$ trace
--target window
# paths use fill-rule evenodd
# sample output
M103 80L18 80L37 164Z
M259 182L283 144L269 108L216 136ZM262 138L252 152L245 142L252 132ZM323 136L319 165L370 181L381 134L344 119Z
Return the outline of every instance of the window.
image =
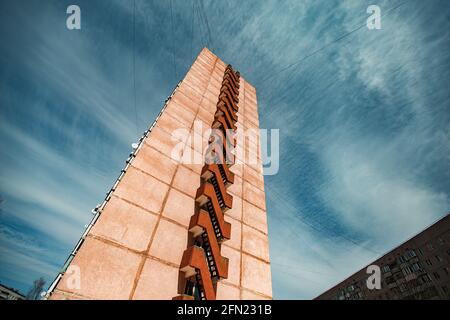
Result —
M422 275L419 279L419 282L420 284L427 283L432 281L431 277L427 274Z
M388 285L392 283L395 283L395 280L393 276L389 277L387 277L386 280L386 282Z
M421 263L414 263L411 267L411 269L415 272L420 271L422 268L420 264Z
M437 261L440 262L442 262L443 261L442 257L441 257L438 255L435 256Z
M433 245L430 241L427 245L428 250L430 250L430 251L434 249Z
M414 250L409 250L402 256L407 260L408 260L416 256L416 254Z
M404 284L400 284L400 286L399 287L401 292L403 292L407 291L407 286Z
M389 265L384 266L382 268L382 272L385 273L390 271L390 269Z
M400 271L394 274L395 281L396 280L398 280L403 278L403 275L401 271Z
M403 268L402 270L405 276L411 274L412 272L411 268L407 266L408 267Z
M427 265L432 266L432 263L430 259L428 259L425 261Z
M430 298L438 296L438 293L436 287L432 286L426 289L422 292L422 299L430 299Z
M418 252L421 257L423 254L423 252L419 247Z
M438 272L433 272L433 275L437 281L438 280L440 279L440 276Z
M444 245L445 241L444 239L440 238L439 237L438 242L440 245Z
M443 269L446 275L449 275L450 273L449 268L448 267L444 267Z

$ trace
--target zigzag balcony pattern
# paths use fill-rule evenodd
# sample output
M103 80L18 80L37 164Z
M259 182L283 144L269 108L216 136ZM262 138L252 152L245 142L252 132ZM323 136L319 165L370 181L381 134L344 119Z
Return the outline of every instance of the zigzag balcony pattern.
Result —
M229 64L225 70L212 128L219 131L212 134L209 144L219 144L220 152L213 151L215 161L211 163L210 161L206 162L201 173L202 182L196 193L196 199L197 207L196 212L190 219L189 231L194 244L184 251L179 270L183 272L186 280L184 293L172 299L181 300L212 300L216 299L217 281L228 278L228 259L221 256L221 251L220 247L222 242L230 239L231 233L231 225L224 220L224 212L232 207L233 197L227 192L227 188L234 183L234 174L228 169L234 164L234 155L227 154L227 144L234 147L236 142L234 137L230 137L227 133L236 131L237 116L239 97L239 87L240 73L235 71Z

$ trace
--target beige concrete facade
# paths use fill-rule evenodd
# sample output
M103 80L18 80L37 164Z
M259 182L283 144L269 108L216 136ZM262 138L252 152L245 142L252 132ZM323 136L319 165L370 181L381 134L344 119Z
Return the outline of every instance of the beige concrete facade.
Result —
M95 222L69 264L79 269L79 287L73 278L77 273L68 272L63 275L50 295L49 299L171 299L183 292L179 268L183 253L189 244L189 222L196 209L195 196L201 182L202 163L187 163L191 157L203 158L203 148L207 141L194 126L202 123L202 132L212 126L226 64L206 48L201 52L185 77L168 102L156 124L141 145ZM250 155L257 146L257 162L248 164L240 156L236 156L236 163L229 168L235 175L234 182L227 190L233 198L232 208L225 212L225 220L231 224L231 238L221 245L221 254L229 259L228 277L217 282L216 299L272 299L272 290L264 186L260 149L253 140L246 144L236 146ZM241 129L259 129L256 89L241 76L239 91L239 106L237 127ZM173 139L172 133L180 127L190 131L189 138ZM204 146L192 145L191 141L202 141ZM176 154L180 159L174 160L174 150L179 150Z

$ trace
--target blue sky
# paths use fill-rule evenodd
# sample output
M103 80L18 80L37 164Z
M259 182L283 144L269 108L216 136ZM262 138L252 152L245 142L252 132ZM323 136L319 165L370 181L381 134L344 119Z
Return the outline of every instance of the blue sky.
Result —
M218 56L235 67L257 88L261 128L280 128L280 170L277 175L265 177L272 266L274 299L311 299L450 211L450 6L447 1L406 1L397 9L382 14L402 1L202 1L210 32L209 38L205 21L199 13L199 2L173 0L173 29L169 1L136 1L136 90L137 122L133 104L133 1L54 1L22 0L0 2L0 166L0 191L2 199L0 218L0 282L26 292L34 279L43 276L49 283L57 273L91 217L91 209L102 200L120 171L134 141L154 119L174 86L185 73L202 47L207 45ZM365 9L371 4L380 5L382 15L382 30L370 30L363 27L331 45L326 44L365 24L368 15ZM71 3L81 6L82 30L70 31L65 28L66 9Z

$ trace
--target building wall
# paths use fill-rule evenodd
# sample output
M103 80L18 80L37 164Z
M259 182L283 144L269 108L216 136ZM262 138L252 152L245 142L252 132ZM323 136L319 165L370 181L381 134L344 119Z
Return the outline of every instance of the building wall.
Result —
M201 52L187 74L166 105L165 109L138 151L118 183L113 189L110 199L101 211L97 221L90 230L68 266L76 266L64 274L49 299L171 299L184 291L179 268L184 250L188 247L189 237L188 225L195 208L195 195L201 181L200 175L203 164L189 164L187 160L193 156L202 158L202 148L197 145L192 145L190 141L203 141L203 146L208 142L199 135L198 124L201 123L204 130L211 128L226 64L205 48ZM221 245L222 256L229 258L228 278L220 281L217 287L217 299L271 299L272 295L267 223L261 156L258 147L257 164L243 164L240 156L230 170L235 173L234 184L227 190L233 197L233 207L225 213L225 220L231 223L231 238ZM256 90L241 76L239 94L238 129L259 128L257 106ZM180 138L177 142L171 139L172 132L180 127L190 132L189 138ZM80 286L76 289L74 277L78 266L80 273ZM174 155L173 150L182 150ZM248 146L240 147L247 150Z
M348 278L319 296L315 299L336 299L341 300L364 299L450 299L450 217L448 213L444 218L370 264L378 265L381 269L381 290L368 290L366 283L367 276L366 268L362 269Z
M24 300L25 298L24 296L14 289L12 288L7 287L1 284L0 285L0 300Z

